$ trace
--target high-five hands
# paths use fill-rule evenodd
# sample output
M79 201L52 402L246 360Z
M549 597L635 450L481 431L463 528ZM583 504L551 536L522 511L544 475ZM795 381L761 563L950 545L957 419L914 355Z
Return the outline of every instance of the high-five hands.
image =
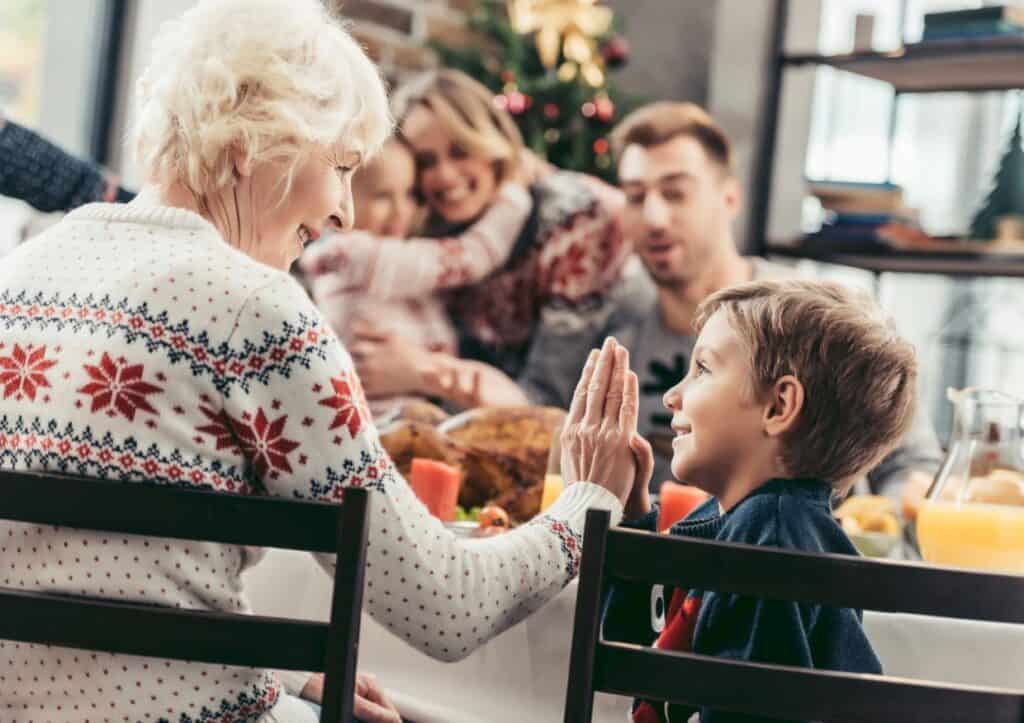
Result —
M561 475L566 482L588 481L606 488L626 506L638 474L638 454L633 448L637 435L638 397L638 380L636 374L629 370L629 353L610 336L600 350L592 351L580 378L561 435Z

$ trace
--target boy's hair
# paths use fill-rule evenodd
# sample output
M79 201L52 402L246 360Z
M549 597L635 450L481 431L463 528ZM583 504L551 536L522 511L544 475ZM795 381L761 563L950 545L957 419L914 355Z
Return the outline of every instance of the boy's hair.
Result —
M752 372L752 391L758 399L780 378L791 373L804 386L804 403L794 427L785 439L781 459L790 476L822 479L830 483L840 492L846 492L858 475L877 464L903 437L912 422L915 407L917 366L914 347L897 335L892 321L868 295L848 290L837 283L800 280L756 281L721 290L707 298L698 309L695 323L698 332L712 315L721 309L748 349Z
M703 108L690 102L659 101L641 107L629 114L616 126L611 135L611 144L614 155L619 158L627 146L635 144L645 147L656 146L681 136L690 137L699 143L709 158L728 175L733 175L733 164L731 146L728 138L724 132Z

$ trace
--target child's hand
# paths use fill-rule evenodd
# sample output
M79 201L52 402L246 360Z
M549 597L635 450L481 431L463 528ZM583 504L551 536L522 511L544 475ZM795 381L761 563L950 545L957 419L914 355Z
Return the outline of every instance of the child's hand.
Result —
M651 509L649 486L653 474L654 464L654 457L651 445L642 437L635 433L630 442L630 448L636 460L637 473L632 490L625 506L624 513L625 519L637 519L649 513ZM636 374L630 371L631 383L637 384Z
M362 324L354 324L352 331L354 340L349 349L360 381L368 397L372 399L407 394L424 394L427 386L424 378L431 366L431 356L428 350L405 341L393 333L376 331Z
M469 409L480 406L482 373L477 369L458 368L454 365L438 363L425 374L426 387L431 394L453 403L464 409Z

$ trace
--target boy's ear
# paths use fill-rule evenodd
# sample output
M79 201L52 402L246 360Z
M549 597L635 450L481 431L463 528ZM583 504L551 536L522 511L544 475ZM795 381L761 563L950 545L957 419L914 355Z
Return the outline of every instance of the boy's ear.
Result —
M777 380L769 392L763 418L764 432L771 437L778 437L783 435L793 428L803 408L805 396L802 383L794 375L785 375Z

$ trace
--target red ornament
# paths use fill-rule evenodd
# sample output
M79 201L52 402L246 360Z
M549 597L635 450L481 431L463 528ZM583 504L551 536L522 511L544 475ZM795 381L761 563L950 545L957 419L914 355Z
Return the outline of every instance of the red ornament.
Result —
M517 91L507 94L507 110L513 115L521 115L532 103L532 99Z
M611 37L600 46L600 53L607 67L613 69L624 66L628 60L631 53L630 45L624 36L617 34Z
M595 100L596 116L600 121L607 123L611 121L615 115L615 106L609 97L602 97Z
M604 138L599 138L594 142L593 147L596 154L600 155L604 155L608 153L609 149L609 142Z
M548 103L544 105L543 113L545 117L552 120L556 119L560 114L560 110L557 104L553 103Z

